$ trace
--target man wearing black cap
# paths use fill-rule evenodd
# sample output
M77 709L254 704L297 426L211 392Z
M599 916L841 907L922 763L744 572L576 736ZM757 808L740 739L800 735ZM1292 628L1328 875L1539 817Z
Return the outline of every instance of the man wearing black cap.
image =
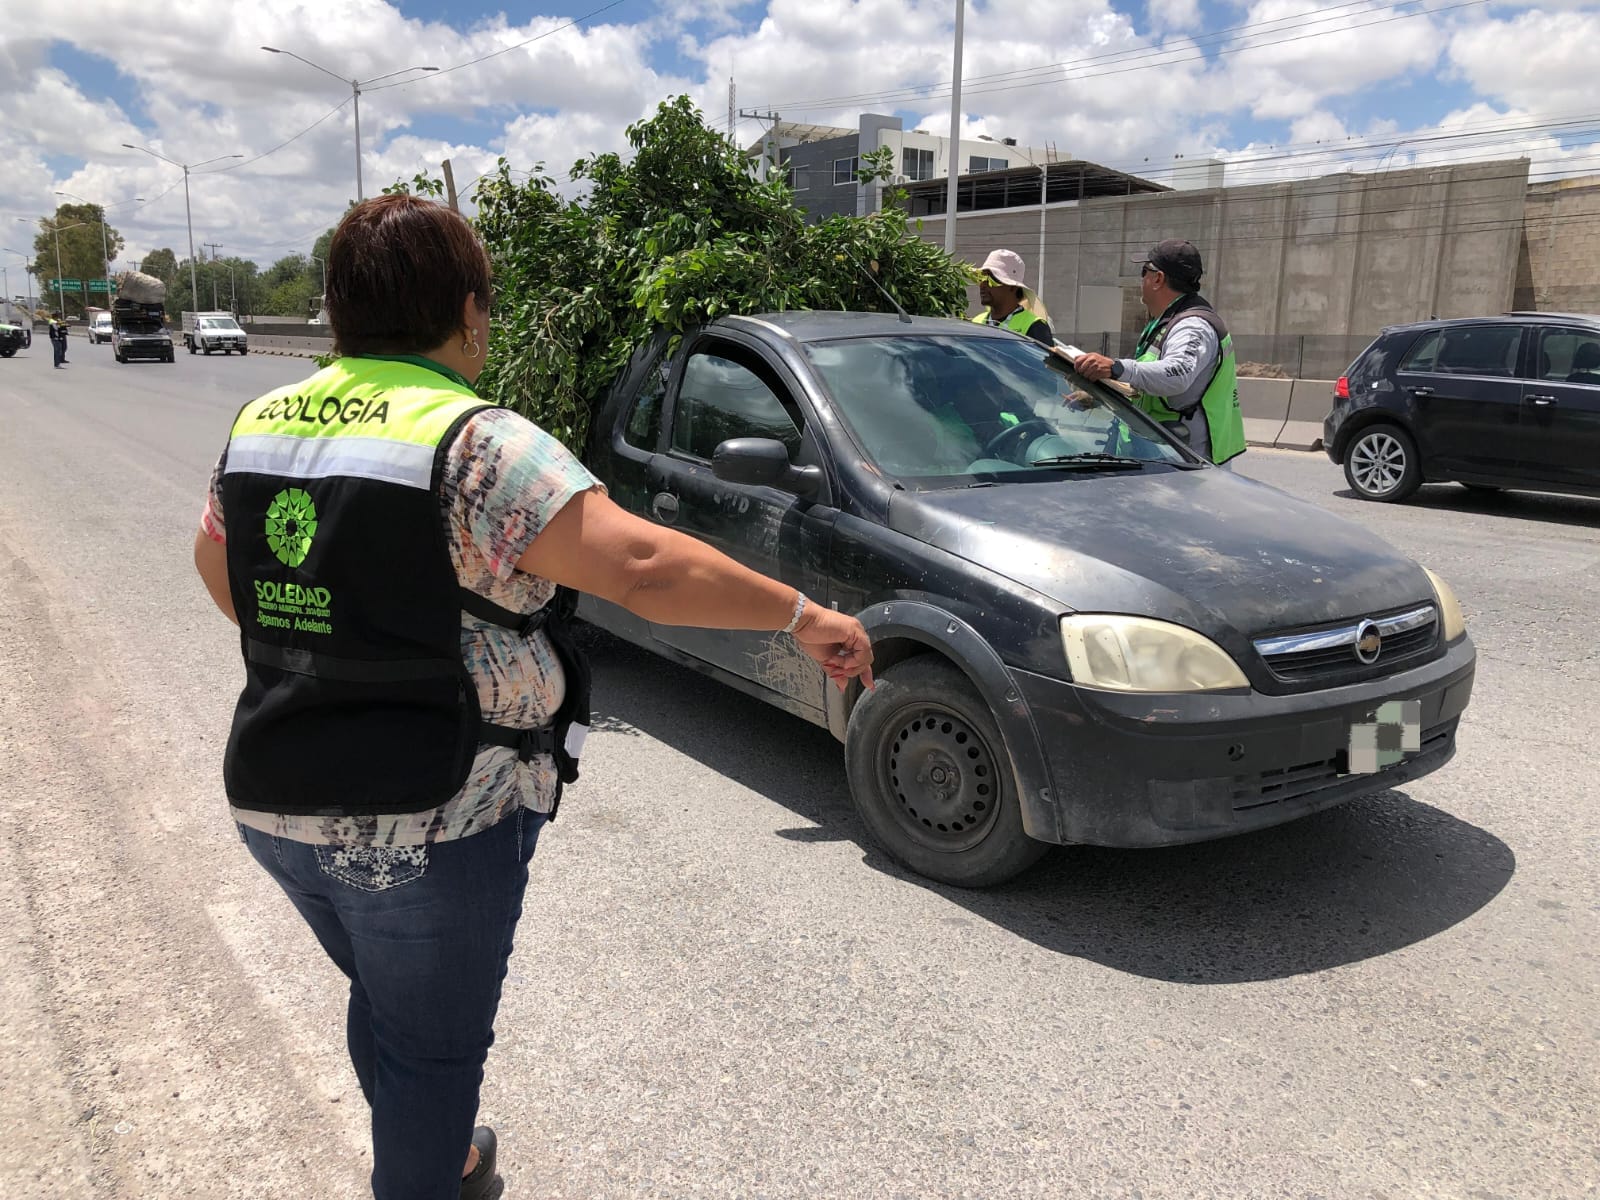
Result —
M1151 319L1140 336L1133 359L1112 359L1096 354L1083 354L1074 361L1075 370L1090 380L1116 379L1132 386L1139 406L1187 441L1190 447L1217 464L1225 464L1244 451L1246 444L1237 390L1236 362L1231 337L1220 317L1198 291L1203 272L1200 254L1190 241L1167 238L1133 261L1141 262L1141 299Z

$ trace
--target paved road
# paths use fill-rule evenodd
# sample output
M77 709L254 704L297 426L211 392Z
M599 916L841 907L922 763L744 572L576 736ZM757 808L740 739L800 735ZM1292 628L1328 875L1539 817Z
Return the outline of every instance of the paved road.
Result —
M499 1125L511 1197L1576 1197L1596 1194L1600 1064L1596 888L1600 822L1591 711L1600 693L1593 613L1600 562L1600 502L1429 489L1405 508L1360 505L1321 457L1255 450L1244 471L1378 530L1456 583L1481 652L1479 684L1455 764L1418 783L1243 840L1159 852L1061 851L1011 887L972 895L908 878L863 844L835 745L823 734L610 640L596 642L600 719L582 783L541 843L485 1088L485 1116ZM207 473L237 404L309 364L259 356L115 367L108 348L73 342L71 367L53 372L44 343L0 365L0 1121L0 1193L22 1197L359 1197L367 1167L363 1103L343 1057L341 989L300 922L239 846L219 798L219 755L239 672L235 642L193 578L188 551Z

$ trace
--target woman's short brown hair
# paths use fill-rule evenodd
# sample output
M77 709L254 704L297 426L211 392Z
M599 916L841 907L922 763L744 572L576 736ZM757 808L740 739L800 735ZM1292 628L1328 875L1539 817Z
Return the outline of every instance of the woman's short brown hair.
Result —
M438 347L461 331L463 306L469 294L475 294L478 308L486 311L490 303L490 264L486 252L466 218L444 206L407 193L370 198L348 212L335 231L328 254L325 304L334 333L336 351L341 355L422 353Z

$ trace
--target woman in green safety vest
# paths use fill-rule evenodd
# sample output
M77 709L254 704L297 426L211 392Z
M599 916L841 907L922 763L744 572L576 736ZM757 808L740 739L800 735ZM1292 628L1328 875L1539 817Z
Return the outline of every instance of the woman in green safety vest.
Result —
M750 570L700 541L625 512L559 442L515 412L480 400L474 390L489 342L490 259L466 219L446 207L412 195L382 195L354 207L339 224L328 252L326 301L339 357L331 366L244 405L215 471L194 547L196 567L217 608L238 626L246 679L230 728L223 775L233 817L248 851L286 893L332 961L349 978L348 1053L371 1112L374 1200L485 1200L501 1194L493 1130L476 1124L482 1076L536 842L568 776L559 763L581 754L581 732L560 716L588 676L581 655L562 652L559 605L564 594L588 592L654 623L783 632L841 688L857 677L871 688L871 646L859 621Z
M1246 442L1238 395L1236 362L1231 336L1221 318L1199 292L1203 264L1198 250L1188 241L1167 238L1133 261L1141 263L1141 298L1150 318L1139 339L1133 359L1114 359L1098 354L1081 354L1074 362L1075 370L1090 380L1115 379L1134 388L1134 402L1188 443L1189 447L1218 465L1226 465L1245 450Z
M1051 346L1054 340L1047 312L1037 294L1025 287L1025 268L1022 258L1013 251L999 249L990 253L980 269L979 297L984 309L972 320L976 323L1005 328Z

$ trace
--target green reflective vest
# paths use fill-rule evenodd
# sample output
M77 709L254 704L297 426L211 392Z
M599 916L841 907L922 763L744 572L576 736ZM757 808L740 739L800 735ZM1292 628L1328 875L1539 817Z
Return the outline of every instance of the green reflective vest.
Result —
M464 382L408 362L343 357L304 381L268 393L244 406L234 423L221 474L228 572L246 670L223 764L227 793L236 806L259 811L340 815L412 812L440 805L457 793L468 776L480 739L481 715L460 648L462 602L440 515L439 488L445 449L472 414L489 407Z
M1229 331L1214 310L1197 297L1184 297L1147 325L1137 344L1135 361L1143 363L1159 360L1168 331L1181 319L1198 316L1212 326L1219 339L1219 358L1211 380L1201 397L1198 408L1185 413L1173 409L1164 397L1136 394L1134 399L1147 414L1164 423L1174 423L1199 416L1206 421L1212 461L1221 465L1246 450L1246 442L1238 393L1236 356Z
M998 323L998 327L1026 336L1034 324L1040 319L1023 307L1019 307L1003 321ZM990 310L986 308L973 318L973 323L990 324Z

